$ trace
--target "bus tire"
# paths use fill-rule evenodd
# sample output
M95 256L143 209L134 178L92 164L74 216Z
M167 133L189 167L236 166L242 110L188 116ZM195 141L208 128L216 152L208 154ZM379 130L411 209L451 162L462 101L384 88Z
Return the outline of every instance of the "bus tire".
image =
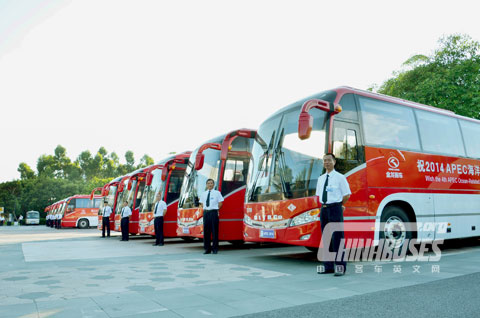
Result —
M397 206L388 206L383 212L381 217L380 234L380 239L383 239L388 242L390 247L393 249L399 249L408 248L408 244L410 240L413 236L413 232L408 230L406 223L410 222L409 218L406 212L401 208Z
M312 252L317 253L318 253L319 248L317 247L315 247L305 246L305 248Z
M89 223L88 219L80 219L78 222L78 228L83 229L85 229L89 227Z
M227 241L231 244L236 247L242 246L245 242L242 240L230 240L232 241Z
M193 237L188 237L184 236L180 238L186 242L192 242L196 239Z

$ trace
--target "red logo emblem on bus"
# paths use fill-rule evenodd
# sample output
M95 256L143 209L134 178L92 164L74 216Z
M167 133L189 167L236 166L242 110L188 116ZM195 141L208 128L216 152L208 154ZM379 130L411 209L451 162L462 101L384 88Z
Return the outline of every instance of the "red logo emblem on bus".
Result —
M391 168L395 169L399 167L399 163L400 164L398 159L397 158L392 156L388 160L388 164Z

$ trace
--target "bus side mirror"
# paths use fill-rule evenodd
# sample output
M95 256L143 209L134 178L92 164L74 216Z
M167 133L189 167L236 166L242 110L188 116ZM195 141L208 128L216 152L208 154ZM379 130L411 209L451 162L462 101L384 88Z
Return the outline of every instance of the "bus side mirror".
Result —
M150 186L152 183L153 178L153 174L152 173L148 173L146 179L146 186Z
M127 188L129 191L132 189L132 179L130 179L128 183Z
M162 181L166 181L168 172L168 165L165 165L162 169L161 179Z
M299 117L298 124L298 135L301 140L308 139L310 136L312 130L313 124L313 116L306 112L302 112Z
M205 157L203 153L197 153L195 163L195 170L201 170L204 164L204 159Z

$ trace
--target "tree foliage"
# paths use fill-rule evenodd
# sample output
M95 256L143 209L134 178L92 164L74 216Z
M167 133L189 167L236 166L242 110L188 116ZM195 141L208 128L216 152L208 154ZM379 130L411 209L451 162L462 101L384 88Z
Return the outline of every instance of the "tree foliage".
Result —
M102 146L94 155L88 150L83 151L75 160L69 158L65 147L58 145L52 155L42 154L37 161L37 173L25 162L20 163L17 170L20 175L20 180L0 183L0 206L4 207L7 213L23 214L27 211L32 210L43 212L45 207L60 200L75 194L89 194L92 189L102 186L115 177L122 176L141 167L145 167L154 163L153 159L145 154L137 165L135 165L134 153L130 150L125 153L125 164L121 164L118 155L114 152L110 153Z
M431 56L419 55L414 55L403 64L404 69L395 73L393 77L383 83L377 92L453 111L458 114L469 117L480 119L480 44L467 35L456 34L443 37L438 42L439 46Z

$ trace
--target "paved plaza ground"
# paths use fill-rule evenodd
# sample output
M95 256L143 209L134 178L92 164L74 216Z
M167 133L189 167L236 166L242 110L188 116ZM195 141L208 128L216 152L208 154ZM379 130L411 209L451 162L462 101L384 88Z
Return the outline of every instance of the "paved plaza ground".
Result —
M346 276L320 275L316 273L318 263L317 256L302 247L249 243L239 247L223 242L218 255L203 255L202 243L198 241L189 243L177 238L167 239L164 247L154 247L152 237L133 237L127 242L120 242L119 232L108 238L101 238L98 230L62 229L58 230L37 226L5 227L0 227L0 317L228 317L246 315L254 317L313 317L330 316L341 317L399 315L396 311L409 312L411 317L424 315L474 317L480 316L480 243L478 239L453 241L443 248L440 262L350 262Z

